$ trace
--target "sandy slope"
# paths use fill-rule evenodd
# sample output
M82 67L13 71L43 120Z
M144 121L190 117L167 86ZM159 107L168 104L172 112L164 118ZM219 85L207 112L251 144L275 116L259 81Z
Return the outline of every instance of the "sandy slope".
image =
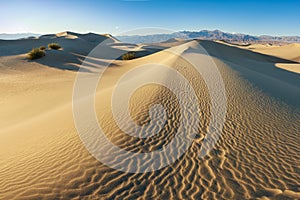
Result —
M300 45L298 44L290 44L292 45L288 45L281 47L277 47L265 49L266 48L260 49L255 49L254 51L260 52L265 54L272 55L280 57L294 61L299 63L292 63L288 64L282 63L277 63L276 66L282 69L289 70L287 71L295 72L300 74L300 63L299 65L300 59Z
M276 67L289 71L297 73L300 73L300 44L295 43L297 44L290 44L277 46L275 45L273 46L261 44L253 44L244 46L240 45L232 45L231 43L231 46L238 46L239 48L246 49L259 53L267 55L273 56L291 61L290 63L283 63L279 62L275 64ZM224 45L224 42L219 41L219 43L223 43Z
M275 56L286 59L291 60L298 62L300 62L300 44L287 44L289 45L277 46L267 46L269 47L263 46L249 46L249 49L251 49L254 51L266 54Z
M300 111L299 100L300 90L299 75L276 67L275 63L288 62L279 58L262 55L251 51L207 41L199 41L214 58L225 84L228 102L228 110L222 136L212 152L201 160L197 155L206 132L210 117L209 95L204 81L185 60L164 50L132 61L115 61L116 67L111 67L101 81L96 94L96 109L98 118L107 131L111 141L123 148L133 151L151 151L159 148L172 139L176 131L176 125L180 115L174 95L164 87L151 85L139 89L132 97L132 117L140 124L146 123L149 118L147 109L149 104L160 103L167 108L169 119L159 134L150 138L140 139L129 137L122 133L112 119L110 108L110 96L116 80L124 73L142 64L155 62L165 64L176 69L189 79L199 98L201 121L195 141L186 153L172 165L151 173L141 174L133 174L116 171L100 163L89 154L80 141L74 125L72 113L72 90L76 73L71 70L62 70L61 66L72 62L74 58L69 52L78 53L79 49L71 46L71 42L82 42L80 48L90 48L88 42L80 40L80 35L71 34L67 36L63 34L53 40L60 39L64 50L59 52L50 52L42 61L28 62L24 57L24 52L0 51L4 54L0 59L0 93L0 199L81 198L107 199L111 198L128 199L147 199L151 198L162 199L251 199L259 198L284 199L300 199L300 154L299 149ZM138 77L133 77L133 81L144 76L155 76L161 72L149 69ZM112 52L132 47L124 45L108 45ZM188 50L194 47L196 41L184 43L180 49ZM12 41L4 46L0 43L0 49L13 49L17 42ZM87 72L92 71L94 66L86 66ZM21 46L28 41L19 41ZM69 56L61 60L61 55ZM79 66L76 62L69 66ZM102 62L110 59L103 57ZM189 54L189 50L180 53ZM58 61L52 65L53 59Z
M300 59L300 44L291 44L282 46L260 47L248 47L253 51L261 53L278 57L290 60L295 62L297 63L288 63L290 64L282 63L277 63L276 66L282 69L289 70L287 71L295 72L300 74L300 63L299 65Z

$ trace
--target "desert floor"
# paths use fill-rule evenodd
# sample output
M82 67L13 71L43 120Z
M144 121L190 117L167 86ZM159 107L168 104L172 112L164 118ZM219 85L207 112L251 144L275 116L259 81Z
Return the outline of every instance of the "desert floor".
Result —
M109 35L84 34L66 33L42 36L38 39L26 39L11 41L0 41L0 199L37 199L46 198L103 199L300 199L300 76L299 72L300 44L294 44L283 46L271 47L260 45L243 47L210 41L186 41L176 40L165 43L149 45L134 45L121 43ZM176 70L189 80L198 98L200 109L198 113L190 112L189 116L200 115L200 123L196 129L196 138L186 152L172 164L157 171L144 173L127 173L118 171L103 164L96 159L87 151L79 137L74 122L72 108L72 94L77 71L87 54L100 42L104 40L107 54L95 61L92 57L82 73L91 73L101 67L101 63L112 62L99 83L95 97L95 108L99 123L107 133L110 140L121 148L136 152L151 151L161 148L174 138L179 120L190 120L180 118L180 111L175 94L164 87L153 84L139 88L133 95L130 102L132 119L138 124L149 123L148 107L157 102L166 108L167 122L159 127L159 133L151 137L142 139L128 136L121 131L113 119L110 105L113 89L118 79L125 73L143 64L160 63L168 66ZM208 90L203 79L181 55L189 55L198 44L205 48L215 63L222 77L226 91L227 105L227 112L221 136L213 150L203 158L198 157L198 153L208 128L211 107ZM46 56L40 59L29 61L25 55L31 48L46 45L51 42L57 42L64 48L60 50L46 50ZM166 79L171 78L166 74L161 73L159 68L150 68L130 80L133 84L149 76L160 76ZM119 60L112 61L111 55L125 52L125 50L135 50L140 58L127 61ZM170 53L170 48L179 54ZM131 163L124 160L130 168ZM121 161L115 156L116 161Z

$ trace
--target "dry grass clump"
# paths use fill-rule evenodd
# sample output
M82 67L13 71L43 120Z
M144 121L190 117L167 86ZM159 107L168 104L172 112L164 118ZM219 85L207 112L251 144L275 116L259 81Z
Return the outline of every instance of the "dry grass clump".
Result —
M128 52L122 55L122 60L129 60L137 58L136 57L135 53L133 52Z
M45 51L40 49L41 48L33 48L28 54L28 58L31 60L40 58L44 56L45 56Z
M49 45L48 43L48 48L51 49L57 50L61 48L61 46L57 43L50 43Z

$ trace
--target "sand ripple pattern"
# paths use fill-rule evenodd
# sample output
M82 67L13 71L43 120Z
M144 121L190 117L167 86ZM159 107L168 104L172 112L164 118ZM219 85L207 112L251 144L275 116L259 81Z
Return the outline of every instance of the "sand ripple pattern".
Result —
M195 137L188 149L180 158L170 165L155 171L144 173L134 173L122 172L111 168L97 161L83 146L76 133L71 114L67 115L62 113L71 113L71 105L60 108L44 117L16 130L23 131L27 128L32 131L42 131L33 124L46 124L50 121L61 122L61 126L51 129L57 134L45 134L41 143L46 148L26 149L21 153L6 157L2 155L0 163L0 199L39 199L43 198L54 199L58 198L65 199L300 199L300 141L299 137L300 123L300 111L298 107L291 106L267 93L252 84L251 80L245 79L239 70L243 66L216 58L214 60L223 78L226 90L227 104L227 112L222 134L213 150L203 157L199 157L199 153L209 126L211 118L211 108L210 95L205 81L186 60L163 51L133 62L149 62L153 60L169 57L173 68L189 80L200 103L198 113L187 109L187 116L198 115L200 120L198 125L193 130ZM148 84L134 91L130 99L129 106L131 117L135 123L141 125L150 123L151 117L160 115L160 109L154 109L153 113L149 116L149 108L154 105L159 104L164 108L166 122L153 128L157 134L144 138L133 137L126 134L121 130L116 122L109 106L113 88L100 89L101 81L95 97L95 110L99 123L107 134L108 139L120 148L133 152L150 152L160 149L174 139L179 125L179 121L183 116L180 110L179 100L171 90L158 84ZM133 163L116 155L114 158L116 163L131 166ZM217 49L216 44L210 43L210 51ZM111 73L122 69L121 68L110 68ZM178 140L178 149L182 148Z

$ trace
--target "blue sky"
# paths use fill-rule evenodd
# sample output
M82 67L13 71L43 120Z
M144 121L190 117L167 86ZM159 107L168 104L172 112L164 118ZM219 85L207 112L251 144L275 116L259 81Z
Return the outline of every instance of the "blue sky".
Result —
M22 33L26 32L41 33L52 33L61 32L66 30L84 33L89 32L106 33L117 34L135 29L146 27L159 27L163 29L168 29L176 31L183 30L200 30L204 29L213 30L217 29L228 32L242 33L246 33L254 35L300 35L300 1L285 0L281 1L271 0L234 1L218 0L203 1L175 0L107 0L65 1L53 0L51 1L19 0L0 1L0 33Z

